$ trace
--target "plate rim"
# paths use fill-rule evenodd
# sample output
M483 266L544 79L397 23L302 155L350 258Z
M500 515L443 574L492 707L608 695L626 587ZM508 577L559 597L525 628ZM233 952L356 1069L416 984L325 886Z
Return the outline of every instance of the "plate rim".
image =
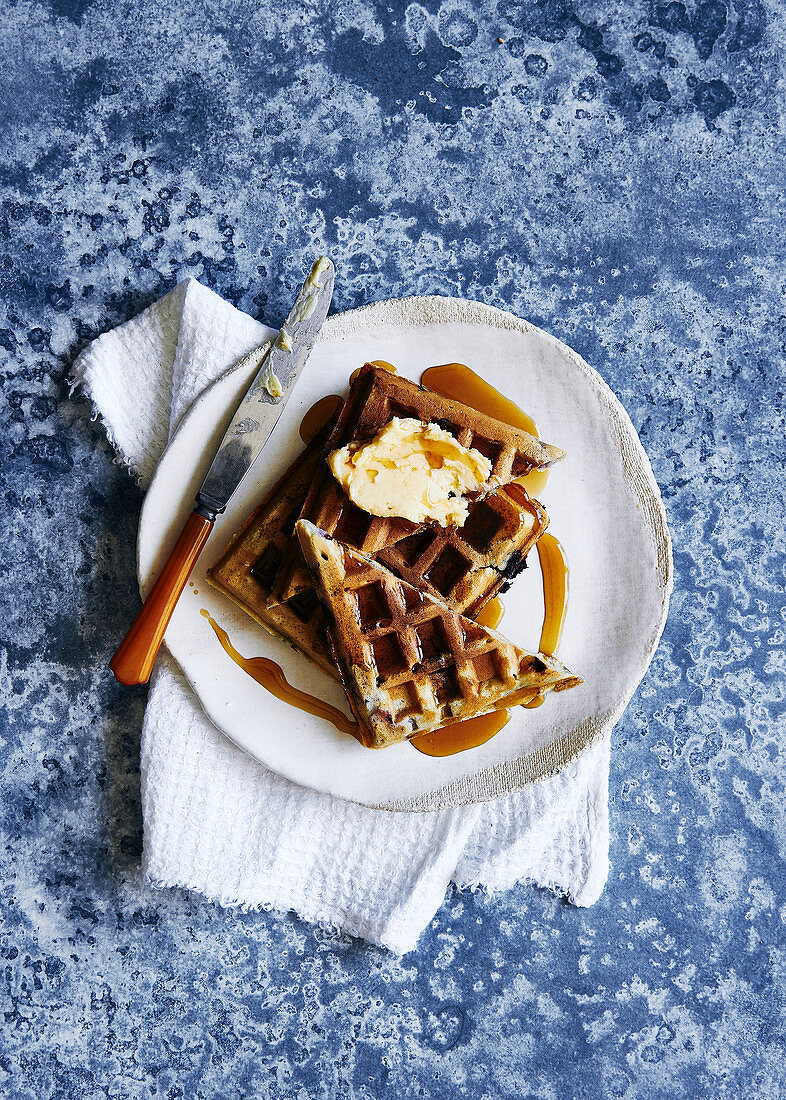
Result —
M627 411L606 381L574 349L545 330L505 310L471 299L431 295L384 299L328 316L322 331L324 337L339 339L371 324L409 326L451 324L483 324L510 331L533 333L559 350L581 372L609 414L615 429L615 448L624 456L623 469L626 482L641 507L642 517L654 547L661 599L659 619L637 666L632 686L604 713L596 715L532 753L507 761L497 762L415 796L366 802L340 795L329 795L371 808L399 812L423 812L482 803L510 795L567 769L612 730L639 686L653 658L665 626L673 583L672 543L662 497L648 457ZM156 496L154 489L181 432L212 396L214 390L256 360L267 341L225 370L199 394L186 411L161 455L142 505L137 538L137 579L143 596L149 579L142 576L141 561L148 513ZM222 727L219 716L206 703L197 684L167 647L210 721L236 745L232 735ZM237 746L275 773L284 775L242 745ZM487 793L480 795L467 788L481 785ZM307 786L301 779L285 776L289 781Z

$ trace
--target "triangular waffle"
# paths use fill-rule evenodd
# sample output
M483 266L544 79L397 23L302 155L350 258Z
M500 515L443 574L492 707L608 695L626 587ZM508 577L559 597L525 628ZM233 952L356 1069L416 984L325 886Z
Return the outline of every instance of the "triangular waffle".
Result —
M492 469L486 492L538 468L545 468L564 456L564 452L539 440L525 431L499 421L460 402L445 398L419 385L372 364L365 364L352 382L348 398L324 449L325 454L350 443L371 438L395 416L437 423L456 437L462 445L477 449L490 460ZM404 519L370 515L353 504L323 461L306 498L300 516L340 541L372 557L422 528ZM288 600L310 584L297 543L293 540L286 568L271 602ZM435 539L449 545L451 529L429 524ZM435 558L440 547L435 543Z
M319 531L312 523L300 520L295 528L324 610L328 640L353 712L359 720L363 744L377 749L479 714L529 701L539 693L564 690L582 682L555 658L524 652L495 631L487 629L396 577L392 572Z

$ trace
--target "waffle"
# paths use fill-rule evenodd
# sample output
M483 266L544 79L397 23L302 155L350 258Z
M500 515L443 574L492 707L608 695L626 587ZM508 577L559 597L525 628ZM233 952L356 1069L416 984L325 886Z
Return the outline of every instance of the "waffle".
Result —
M442 527L430 524L372 556L410 584L445 602L453 609L473 618L494 595L505 590L526 565L526 555L548 526L548 515L539 501L529 498L522 486L512 482L470 505L468 518L462 527Z
M565 690L582 682L554 658L524 652L495 631L482 627L398 578L388 570L319 531L312 523L300 520L295 527L324 610L330 647L353 712L359 721L359 737L367 747L381 748L462 720L531 700L541 692Z
M528 433L479 412L460 402L444 398L410 381L371 364L362 367L350 388L349 396L325 447L325 454L349 443L371 438L395 416L436 423L453 434L463 446L479 450L492 464L489 489L495 485L505 484L537 468L547 467L564 456L564 452L537 439ZM374 558L384 549L417 532L421 526L396 517L377 517L363 511L353 504L330 472L323 462L307 496L300 515L340 541ZM285 602L311 583L296 540L292 539L287 566L272 598Z
M280 636L335 678L338 674L326 642L322 611L313 587L308 587L286 602L269 608L266 604L284 562L296 518L321 459L321 447L326 436L326 431L306 449L253 513L233 539L218 562L208 570L207 576L211 585L226 595L270 632Z

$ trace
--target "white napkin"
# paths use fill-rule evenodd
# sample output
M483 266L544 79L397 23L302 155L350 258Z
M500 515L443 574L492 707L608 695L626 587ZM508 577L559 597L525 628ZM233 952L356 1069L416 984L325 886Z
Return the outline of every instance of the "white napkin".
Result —
M188 887L223 905L291 912L329 929L357 936L400 953L411 950L444 898L448 884L502 890L522 881L542 886L584 907L598 899L608 874L608 736L560 774L496 802L429 813L400 813L374 810L299 787L264 768L233 745L207 719L173 658L163 650L154 671L142 732L141 773L144 826L143 873L150 885ZM237 360L270 337L272 332L190 278L134 319L97 339L76 359L74 377L90 397L121 460L146 486L172 431L197 395Z

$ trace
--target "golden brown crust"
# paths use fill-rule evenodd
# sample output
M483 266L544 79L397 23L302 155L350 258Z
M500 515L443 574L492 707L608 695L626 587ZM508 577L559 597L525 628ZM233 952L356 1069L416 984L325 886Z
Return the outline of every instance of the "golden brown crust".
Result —
M326 535L306 521L299 521L296 527L306 561L323 605L329 643L351 706L366 732L363 743L378 748L501 708L529 701L537 694L573 687L582 682L553 657L525 652L498 633L476 623L398 577L380 565Z

